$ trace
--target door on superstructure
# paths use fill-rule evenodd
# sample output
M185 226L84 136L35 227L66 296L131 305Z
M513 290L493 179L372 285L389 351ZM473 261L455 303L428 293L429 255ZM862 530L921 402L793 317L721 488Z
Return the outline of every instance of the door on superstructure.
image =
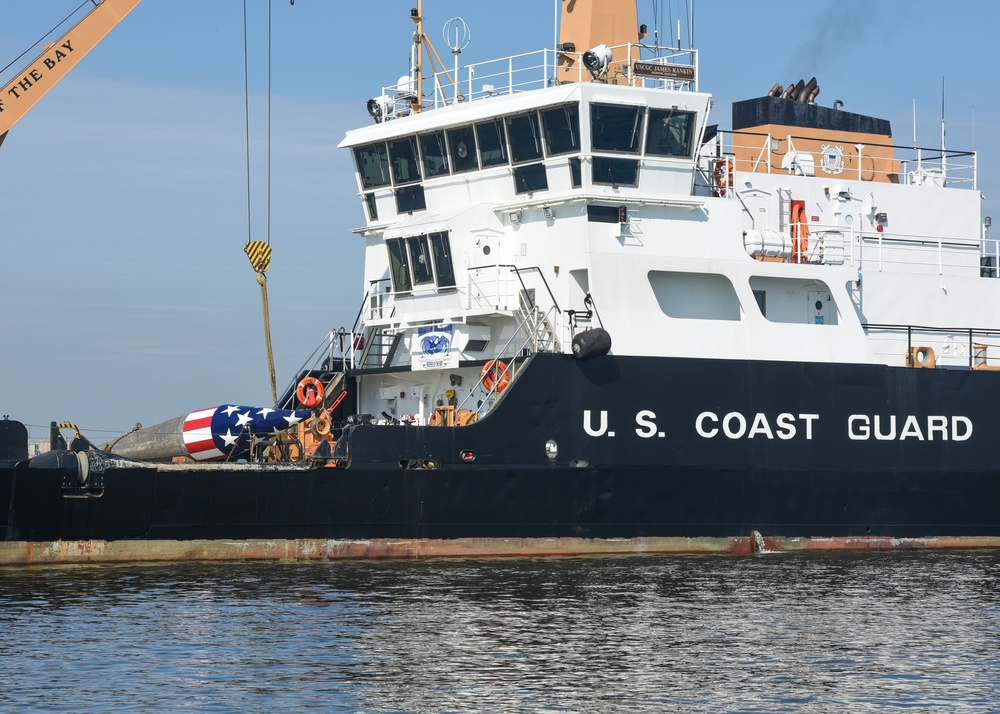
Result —
M831 325L837 323L837 312L835 303L832 299L832 295L829 290L811 290L807 293L806 318L807 324L826 324Z

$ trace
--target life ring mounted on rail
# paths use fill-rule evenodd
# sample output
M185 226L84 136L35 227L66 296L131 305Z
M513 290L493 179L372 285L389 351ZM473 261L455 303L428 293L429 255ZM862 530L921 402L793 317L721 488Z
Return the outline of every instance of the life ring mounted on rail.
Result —
M722 196L727 188L733 183L734 165L731 159L726 158L716 162L714 170L714 178L716 187L715 196Z
M487 362L483 367L481 373L481 383L487 391L493 391L495 386L496 393L502 392L508 385L510 380L510 373L507 364L498 359L494 359Z
M315 377L307 376L300 380L297 386L296 393L297 398L300 403L307 407L312 408L320 404L324 398L325 390L321 381Z

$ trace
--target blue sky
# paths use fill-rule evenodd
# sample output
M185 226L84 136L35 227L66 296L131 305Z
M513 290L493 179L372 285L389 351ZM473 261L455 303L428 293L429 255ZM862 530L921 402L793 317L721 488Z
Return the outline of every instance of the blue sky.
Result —
M49 420L73 420L94 440L224 402L267 405L270 400L258 285L242 249L248 238L242 0L145 0L12 130L0 150L0 412L30 424L33 438L44 438ZM896 143L912 144L915 100L918 145L932 148L940 143L941 82L945 78L949 149L978 149L984 213L999 217L1000 110L993 52L1000 3L917 0L730 2L695 2L695 44L701 53L701 90L715 94L715 122L728 129L732 101L764 95L772 86L817 76L821 89L817 102L892 120ZM274 253L268 284L278 385L289 379L329 329L352 325L362 297L361 239L349 232L364 222L348 154L335 148L348 129L369 123L364 102L408 70L411 0L348 2L325 0L271 1L271 145L270 236ZM444 56L441 28L450 17L463 16L473 36L463 60L478 61L551 46L554 0L425 1L426 32ZM267 239L267 2L248 0L249 23L252 239ZM0 65L6 65L80 4L78 0L6 1L0 35ZM653 28L653 1L639 0L639 19ZM663 0L664 14L684 18L683 2Z

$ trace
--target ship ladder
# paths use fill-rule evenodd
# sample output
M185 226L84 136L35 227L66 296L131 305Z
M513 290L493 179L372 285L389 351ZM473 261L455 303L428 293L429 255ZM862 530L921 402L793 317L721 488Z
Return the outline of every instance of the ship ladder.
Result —
M345 372L336 372L328 379L324 385L324 397L322 403L322 408L327 411L331 411L337 407L346 395Z
M534 317L533 341L535 351L545 352L556 351L556 336L555 331L547 317L538 306L533 307Z
M535 352L543 352L556 351L557 343L555 330L541 308L536 305L524 306L518 313L520 320L519 330L524 339L524 346Z
M360 357L357 362L360 368L380 368L388 366L394 357L402 338L402 332L389 332L379 328L375 328L370 331L366 340Z

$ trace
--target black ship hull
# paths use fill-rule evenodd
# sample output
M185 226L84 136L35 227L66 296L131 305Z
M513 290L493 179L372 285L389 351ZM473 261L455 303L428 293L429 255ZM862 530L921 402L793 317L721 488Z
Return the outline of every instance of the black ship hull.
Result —
M418 555L720 550L1000 545L1000 480L993 453L1000 417L995 405L1000 375L991 371L891 368L886 366L604 356L583 362L564 355L536 354L487 417L464 428L358 425L347 435L347 462L339 468L308 468L297 464L153 465L93 455L86 484L80 484L76 455L10 462L0 473L0 563L106 559L407 556Z

